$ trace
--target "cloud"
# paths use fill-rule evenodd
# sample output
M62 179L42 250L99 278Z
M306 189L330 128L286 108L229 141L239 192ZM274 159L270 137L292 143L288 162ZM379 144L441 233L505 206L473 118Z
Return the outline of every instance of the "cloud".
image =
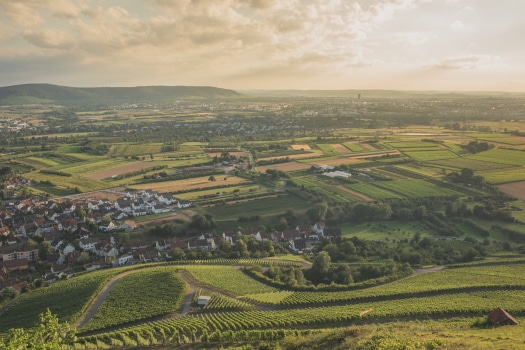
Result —
M408 33L396 33L392 34L393 39L393 43L403 45L404 47L419 46L426 43L430 40L436 36L433 34L421 32L410 32Z
M27 41L39 47L45 48L56 49L63 49L71 47L73 44L73 39L67 32L54 30L44 29L45 30L33 31L31 30L26 32L23 36Z
M463 21L457 20L450 24L450 29L454 30L455 31L461 31L464 27Z
M452 70L471 70L490 67L500 62L501 58L497 56L487 55L482 55L471 54L467 55L449 57L445 58L439 61L435 61L429 64L428 67L437 69Z

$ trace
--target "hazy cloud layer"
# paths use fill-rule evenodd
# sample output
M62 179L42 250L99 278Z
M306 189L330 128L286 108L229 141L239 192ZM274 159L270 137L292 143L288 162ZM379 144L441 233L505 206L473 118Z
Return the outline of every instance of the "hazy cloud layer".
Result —
M0 0L0 85L34 82L45 82L75 86L186 85L210 85L233 88L289 88L322 89L365 88L405 89L470 89L472 85L485 90L500 89L525 90L525 82L519 83L525 72L522 64L525 53L521 49L521 34L525 28L520 14L525 5L521 0L504 0L496 2L487 0L179 0L129 0L120 2L99 0L26 0L22 1ZM450 77L450 70L455 72L454 78Z

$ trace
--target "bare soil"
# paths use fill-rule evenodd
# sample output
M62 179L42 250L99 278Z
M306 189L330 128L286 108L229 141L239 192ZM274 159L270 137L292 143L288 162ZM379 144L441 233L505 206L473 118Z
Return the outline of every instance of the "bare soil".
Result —
M343 145L341 144L331 144L331 146L338 150L341 154L351 153L351 150L350 150Z
M522 200L525 200L525 181L521 181L519 182L515 182L501 185L497 186L500 191L507 194Z
M309 145L305 144L294 144L296 145L291 145L291 148L295 150L309 150L311 149Z

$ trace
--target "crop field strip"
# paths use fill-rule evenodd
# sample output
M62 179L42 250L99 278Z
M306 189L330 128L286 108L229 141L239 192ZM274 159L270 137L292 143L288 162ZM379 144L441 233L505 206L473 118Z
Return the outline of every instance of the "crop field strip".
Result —
M74 175L79 175L81 176L86 174L104 170L110 169L117 166L129 163L129 161L118 159L101 158L103 159L97 159L87 160L75 163L71 163L63 164L50 168L50 170L65 172Z
M493 184L501 184L520 181L525 181L525 167L520 167L518 168L512 168L497 170L480 172L479 174L483 176L488 183Z
M38 172L33 172L23 175L26 177L34 181L48 181L56 186L61 187L77 188L83 192L87 192L105 189L112 186L107 183L101 181L89 179L84 177L75 175L71 176L58 176L50 174L46 174Z
M518 150L502 149L496 148L490 150L465 157L465 158L489 162L512 165L517 166L521 166L525 165L525 151Z
M360 182L360 183L344 185L346 187L352 190L362 193L375 199L403 198L403 195L398 194L391 192L386 189L380 188L370 183Z
M350 200L354 200L357 198L355 196L339 189L337 189L336 185L332 185L324 183L316 178L315 177L306 179L303 177L299 178L294 178L294 180L298 186L303 186L309 190L315 192L332 199L340 203L345 203Z
M349 142L345 142L344 141L343 146L347 147L350 151L355 152L359 152L363 151L363 148L359 145L356 143Z
M415 149L429 149L429 150L441 148L439 144L437 143L426 142L420 141L407 141L403 142L400 141L396 142L386 142L384 143L394 148L401 150L401 151Z
M478 160L467 157L460 157L456 158L437 160L427 162L428 164L442 167L448 169L452 169L459 170L463 168L469 168L475 171L483 171L501 169L506 169L515 167L514 165L498 163L496 163L489 161Z
M239 203L234 203L227 206L215 206L207 209L211 214L217 217L228 219L237 219L241 212L245 215L276 215L284 213L287 208L296 208L296 210L304 210L308 209L309 205L304 199L297 195L293 194L287 194L278 197L270 198L255 199Z
M330 144L319 144L319 143L315 145L325 154L328 155L340 155L341 153L342 152Z
M397 179L399 180L387 181L378 181L373 183L373 185L384 189L390 192L396 193L407 198L430 197L434 197L453 196L462 195L462 193L436 185L424 180L418 179Z
M209 181L210 176L205 176L169 181L133 185L131 188L136 190L147 189L154 191L163 193L180 191L203 190L207 188L221 186L221 185L230 186L250 183L251 182L241 177L227 176L227 180L223 180L225 176L215 175L217 181ZM220 191L218 188L216 192Z
M114 144L109 151L108 156L112 157L119 156L117 157L146 155L160 153L162 148L162 144L133 144L128 143L124 144Z
M429 161L443 159L457 158L458 156L457 154L449 150L430 150L426 151L403 151L404 154L417 161Z

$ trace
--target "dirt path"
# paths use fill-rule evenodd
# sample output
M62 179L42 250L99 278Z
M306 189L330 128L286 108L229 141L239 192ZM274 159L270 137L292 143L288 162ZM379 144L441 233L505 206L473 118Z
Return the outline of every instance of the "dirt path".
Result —
M359 192L349 189L342 185L340 185L336 187L339 188L337 189L344 191L353 195L366 201L373 201L373 198Z
M178 276L186 283L187 287L181 311L174 317L181 317L186 315L191 312L193 298L198 287L208 293L219 293L234 298L238 298L235 294L219 290L203 283L197 280L189 273L185 271L178 273ZM84 313L72 326L76 328L80 328L89 322L94 316L107 297L109 293L122 278L132 273L143 271L143 269L138 270L127 271L112 278L103 288L92 302Z
M427 268L423 268L414 270L414 274L408 277L413 277L421 275L427 273L436 272L444 270L447 267L445 266L434 266L436 267Z
M106 298L108 294L113 288L122 278L131 273L138 272L136 271L129 271L118 275L111 279L103 288L92 302L84 313L72 326L77 328L85 325L96 313L103 302Z

